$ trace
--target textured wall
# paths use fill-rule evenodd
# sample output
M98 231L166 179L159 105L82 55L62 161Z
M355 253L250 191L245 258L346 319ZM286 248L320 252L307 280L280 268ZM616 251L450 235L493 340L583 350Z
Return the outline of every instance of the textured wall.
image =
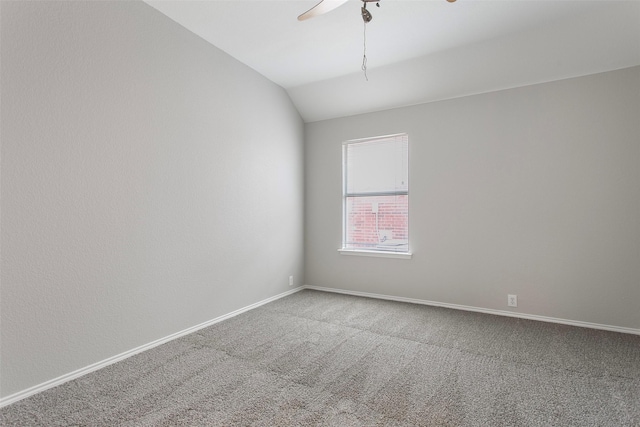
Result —
M6 396L288 290L288 276L294 274L299 285L303 274L303 123L285 91L141 2L1 2L1 242L2 248L0 393Z
M600 74L387 111L306 124L305 131L305 284L495 309L507 310L507 293L518 294L517 312L640 329L640 167L640 66ZM337 251L341 242L341 141L408 132L410 157L410 246L414 256L409 260L341 256Z

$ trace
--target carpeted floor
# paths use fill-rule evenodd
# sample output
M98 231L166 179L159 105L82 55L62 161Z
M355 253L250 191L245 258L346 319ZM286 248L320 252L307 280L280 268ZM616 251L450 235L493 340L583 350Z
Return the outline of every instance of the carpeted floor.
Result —
M455 310L304 290L16 403L0 410L0 426L15 426L405 426L640 426L640 336L629 335Z

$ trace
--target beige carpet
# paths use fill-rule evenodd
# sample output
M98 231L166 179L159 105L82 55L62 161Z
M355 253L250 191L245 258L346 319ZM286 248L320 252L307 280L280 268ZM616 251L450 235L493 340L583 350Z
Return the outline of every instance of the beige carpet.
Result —
M417 305L305 290L261 307L14 404L0 410L0 426L451 426L640 426L640 336L629 335Z

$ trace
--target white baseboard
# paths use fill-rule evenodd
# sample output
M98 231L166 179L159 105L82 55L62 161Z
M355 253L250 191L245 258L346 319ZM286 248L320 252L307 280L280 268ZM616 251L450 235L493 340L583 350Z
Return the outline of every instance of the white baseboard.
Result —
M288 291L266 299L205 322L183 330L165 337L135 348L93 364L21 391L0 399L0 408L11 404L30 396L62 384L110 365L142 352L150 349L175 339L189 334L245 312L304 289L304 287L298 287Z
M411 303L424 305L435 306L460 310L477 312L496 315L526 319L589 328L624 333L629 334L640 335L640 329L607 325L580 321L556 318L544 316L500 310L446 303L410 298L379 294L313 286L306 285L302 288L321 291L345 294L357 296Z

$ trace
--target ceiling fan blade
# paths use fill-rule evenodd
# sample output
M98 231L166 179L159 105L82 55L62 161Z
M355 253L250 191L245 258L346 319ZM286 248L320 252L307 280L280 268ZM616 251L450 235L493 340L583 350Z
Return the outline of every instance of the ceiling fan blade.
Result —
M322 0L312 8L297 17L298 20L301 21L317 16L321 15L330 11L340 6L349 0Z

